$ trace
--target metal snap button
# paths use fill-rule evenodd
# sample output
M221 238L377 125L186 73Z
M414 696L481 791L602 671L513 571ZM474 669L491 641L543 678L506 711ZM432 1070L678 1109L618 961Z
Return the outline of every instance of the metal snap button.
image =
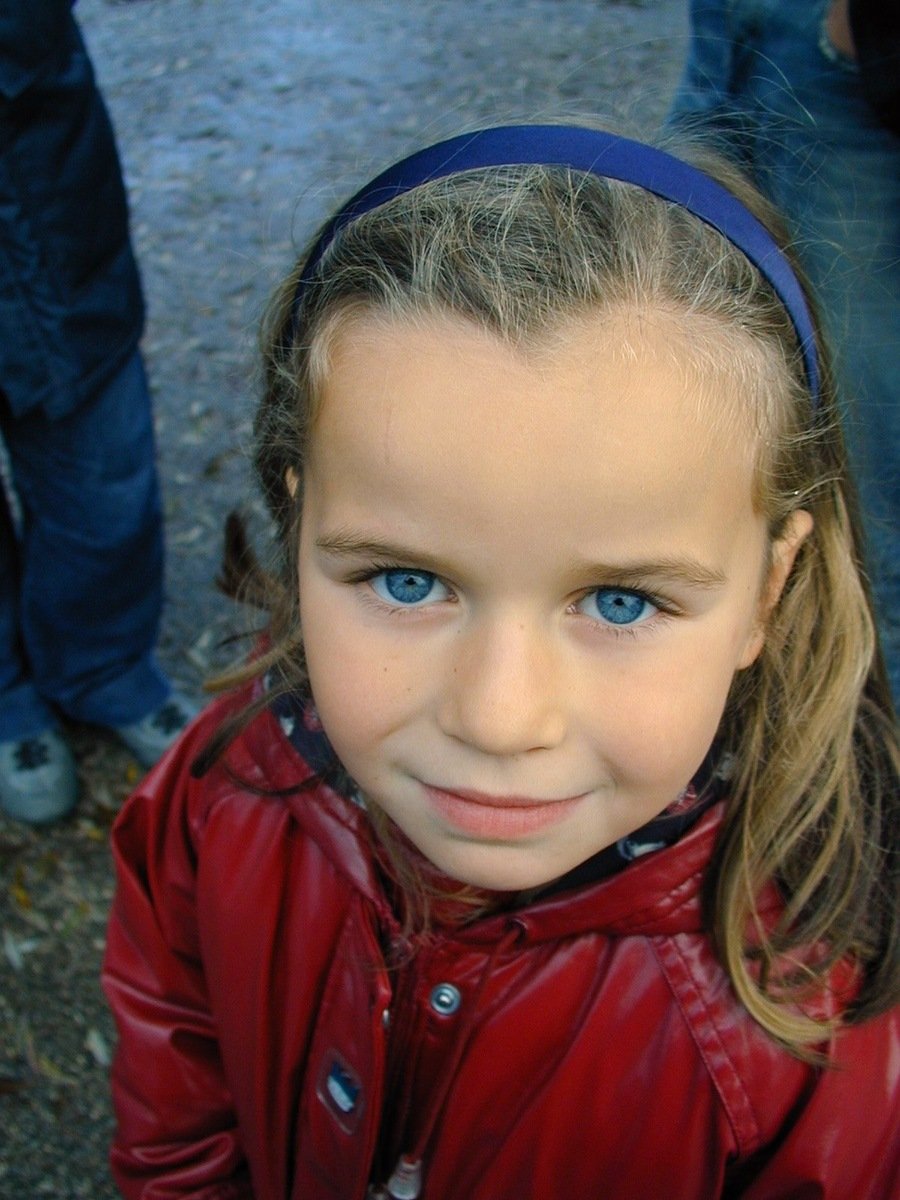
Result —
M440 983L432 989L429 1000L431 1008L440 1015L447 1016L455 1014L460 1007L462 998L459 989L450 983Z

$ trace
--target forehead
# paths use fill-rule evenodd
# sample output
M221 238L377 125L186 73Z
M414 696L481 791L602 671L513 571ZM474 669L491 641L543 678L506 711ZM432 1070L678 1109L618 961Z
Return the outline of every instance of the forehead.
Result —
M364 455L384 470L432 476L453 469L458 479L486 468L492 478L501 465L516 466L515 476L524 489L550 472L564 489L592 481L603 467L642 476L650 489L655 476L688 481L701 465L726 464L732 476L749 476L756 443L749 405L741 406L733 343L709 321L700 329L669 313L645 311L597 315L563 323L540 342L522 350L457 317L433 317L408 321L372 313L355 313L339 323L329 341L326 370L320 388L311 444L311 458Z

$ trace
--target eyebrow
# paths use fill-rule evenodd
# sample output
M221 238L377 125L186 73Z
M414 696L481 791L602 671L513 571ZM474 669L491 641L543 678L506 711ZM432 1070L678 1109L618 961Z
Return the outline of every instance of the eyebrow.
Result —
M640 587L650 580L662 580L681 583L699 589L707 590L721 587L726 581L726 575L719 569L709 567L692 557L665 556L660 559L627 561L613 564L578 558L572 565L571 574L580 578L610 579L622 586ZM347 529L316 538L316 546L327 554L337 558L371 559L383 562L414 565L437 574L447 573L447 564L433 554L386 540L355 534Z
M614 579L618 584L639 586L649 580L663 580L685 584L698 589L707 590L720 587L727 581L725 573L720 569L707 566L691 556L678 557L665 556L659 559L626 561L614 564L601 563L581 559L575 565L576 573Z
M436 556L426 551L415 549L385 540L355 534L349 531L339 530L332 534L317 537L315 545L329 555L338 558L370 559L399 564L417 565L435 573L446 572L447 566Z

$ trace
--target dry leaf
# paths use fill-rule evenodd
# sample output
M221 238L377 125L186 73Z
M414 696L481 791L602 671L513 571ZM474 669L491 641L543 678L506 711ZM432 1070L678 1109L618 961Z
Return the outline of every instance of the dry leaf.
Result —
M39 940L34 938L22 939L17 938L8 930L4 930L3 937L3 948L7 959L13 969L20 972L23 968L24 958L39 946Z
M99 1066L108 1067L111 1061L111 1055L105 1039L98 1029L91 1028L86 1036L84 1045Z

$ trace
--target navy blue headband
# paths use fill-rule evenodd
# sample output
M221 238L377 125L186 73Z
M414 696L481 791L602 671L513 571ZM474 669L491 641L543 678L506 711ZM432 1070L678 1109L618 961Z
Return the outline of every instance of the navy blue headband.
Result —
M791 319L800 346L814 406L818 406L820 385L814 325L802 288L786 256L760 221L730 192L701 171L660 150L620 136L581 127L554 125L524 125L491 128L445 140L395 163L356 193L324 228L305 265L295 293L295 310L305 285L337 233L350 222L394 198L428 182L472 169L531 164L565 167L632 184L676 204L717 230L745 255L771 285Z

